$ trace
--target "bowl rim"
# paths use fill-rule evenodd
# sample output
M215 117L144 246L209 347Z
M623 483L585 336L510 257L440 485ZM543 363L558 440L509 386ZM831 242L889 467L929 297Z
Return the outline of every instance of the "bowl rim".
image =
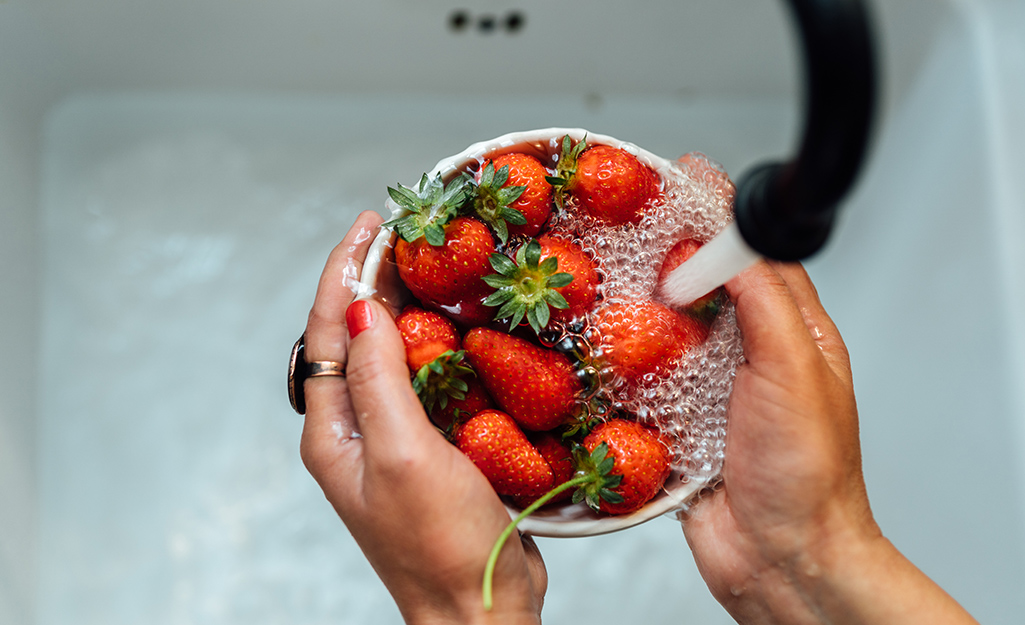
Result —
M682 482L679 471L673 470L659 494L637 511L622 515L599 515L583 504L546 506L519 522L518 529L521 533L544 537L583 537L605 534L626 529L685 508L689 501L707 485L707 481L694 478ZM641 162L658 172L674 166L673 162L625 141L579 128L550 128L512 132L487 140L474 143L459 153L442 159L427 174L430 179L440 174L446 181L473 163L481 163L485 156L509 151L517 146L559 140L568 134L575 142L586 138L589 143L607 145L625 150L636 156ZM370 298L377 292L375 287L382 265L398 234L390 229L382 228L370 246L360 277L356 299ZM384 203L392 219L403 215L405 210L388 197ZM518 516L522 510L506 502L506 508L512 518Z

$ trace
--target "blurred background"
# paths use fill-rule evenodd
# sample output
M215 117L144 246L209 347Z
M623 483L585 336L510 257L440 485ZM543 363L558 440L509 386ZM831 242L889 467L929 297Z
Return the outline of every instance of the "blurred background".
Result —
M753 163L791 155L801 124L801 71L785 3L770 0L593 2L389 0L179 0L0 0L0 624L25 625L400 623L392 601L298 459L301 419L289 408L284 380L288 350L303 329L323 262L361 209L383 210L386 186L413 183L440 159L482 139L529 128L575 126L627 140L670 159L697 149L722 162L735 179ZM874 511L888 538L984 623L1019 623L1025 604L1025 245L1025 5L1014 0L906 0L874 6L882 72L881 114L869 161L827 248L807 265L851 349L860 408L865 471ZM588 539L539 539L551 580L544 616L548 623L731 623L698 576L676 520L658 519L625 532Z

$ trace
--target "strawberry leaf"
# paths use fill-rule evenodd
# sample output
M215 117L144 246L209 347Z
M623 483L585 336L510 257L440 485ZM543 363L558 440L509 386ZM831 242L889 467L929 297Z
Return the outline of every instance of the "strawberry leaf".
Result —
M521 266L526 263L529 268L541 270L539 266L541 251L540 245L536 240L532 240L525 245L521 246L517 252L516 259ZM557 259L555 259L555 264L557 268Z
M561 272L551 274L548 281L548 286L552 288L557 288L567 286L572 282L574 278L572 274ZM553 271L557 269L557 263L550 269ZM547 271L542 265L542 271L547 273ZM553 257L545 260L551 260L555 258ZM559 295L560 299L563 296Z
M515 225L527 225L527 218L518 210L506 207L502 209L501 217L508 223Z
M423 235L430 245L437 247L442 246L445 240L445 233L443 228L435 223L427 225L423 230Z
M495 253L488 259L494 270L501 275L511 277L515 275L517 271L517 265L509 258L503 254Z
M526 316L529 324L538 332L538 328L542 328L546 326L550 317L548 306L543 302L539 305L534 305L527 309Z
M499 306L507 302L515 297L515 293L510 290L500 288L506 286L512 283L512 279L501 276L487 276L484 279L489 285L500 289L487 297L483 303L488 306Z
M548 274L555 274L558 269L558 258L554 256L551 256L539 264L539 269L544 273ZM554 275L550 277L556 277ZM572 276L570 276L571 280Z
M569 304L562 294L556 291L549 291L544 294L544 300L551 306L560 309L565 309L569 308Z

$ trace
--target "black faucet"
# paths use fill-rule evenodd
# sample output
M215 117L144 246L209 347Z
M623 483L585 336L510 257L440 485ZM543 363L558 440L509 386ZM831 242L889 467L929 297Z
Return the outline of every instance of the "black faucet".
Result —
M805 127L798 154L790 162L759 165L745 174L738 183L735 204L736 221L744 239L758 253L777 260L801 260L817 252L827 240L832 227L838 204L854 183L866 153L876 104L876 68L869 12L862 0L788 0L801 36L805 75Z

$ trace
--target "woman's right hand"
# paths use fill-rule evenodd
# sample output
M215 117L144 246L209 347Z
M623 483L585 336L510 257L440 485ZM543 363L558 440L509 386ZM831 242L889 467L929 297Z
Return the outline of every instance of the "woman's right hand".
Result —
M738 368L728 412L727 456L719 489L700 498L683 517L684 531L700 572L714 595L740 623L975 623L974 619L906 559L883 536L871 512L862 473L857 412L848 353L837 328L826 313L806 272L800 265L759 263L725 285L735 304L747 362Z

